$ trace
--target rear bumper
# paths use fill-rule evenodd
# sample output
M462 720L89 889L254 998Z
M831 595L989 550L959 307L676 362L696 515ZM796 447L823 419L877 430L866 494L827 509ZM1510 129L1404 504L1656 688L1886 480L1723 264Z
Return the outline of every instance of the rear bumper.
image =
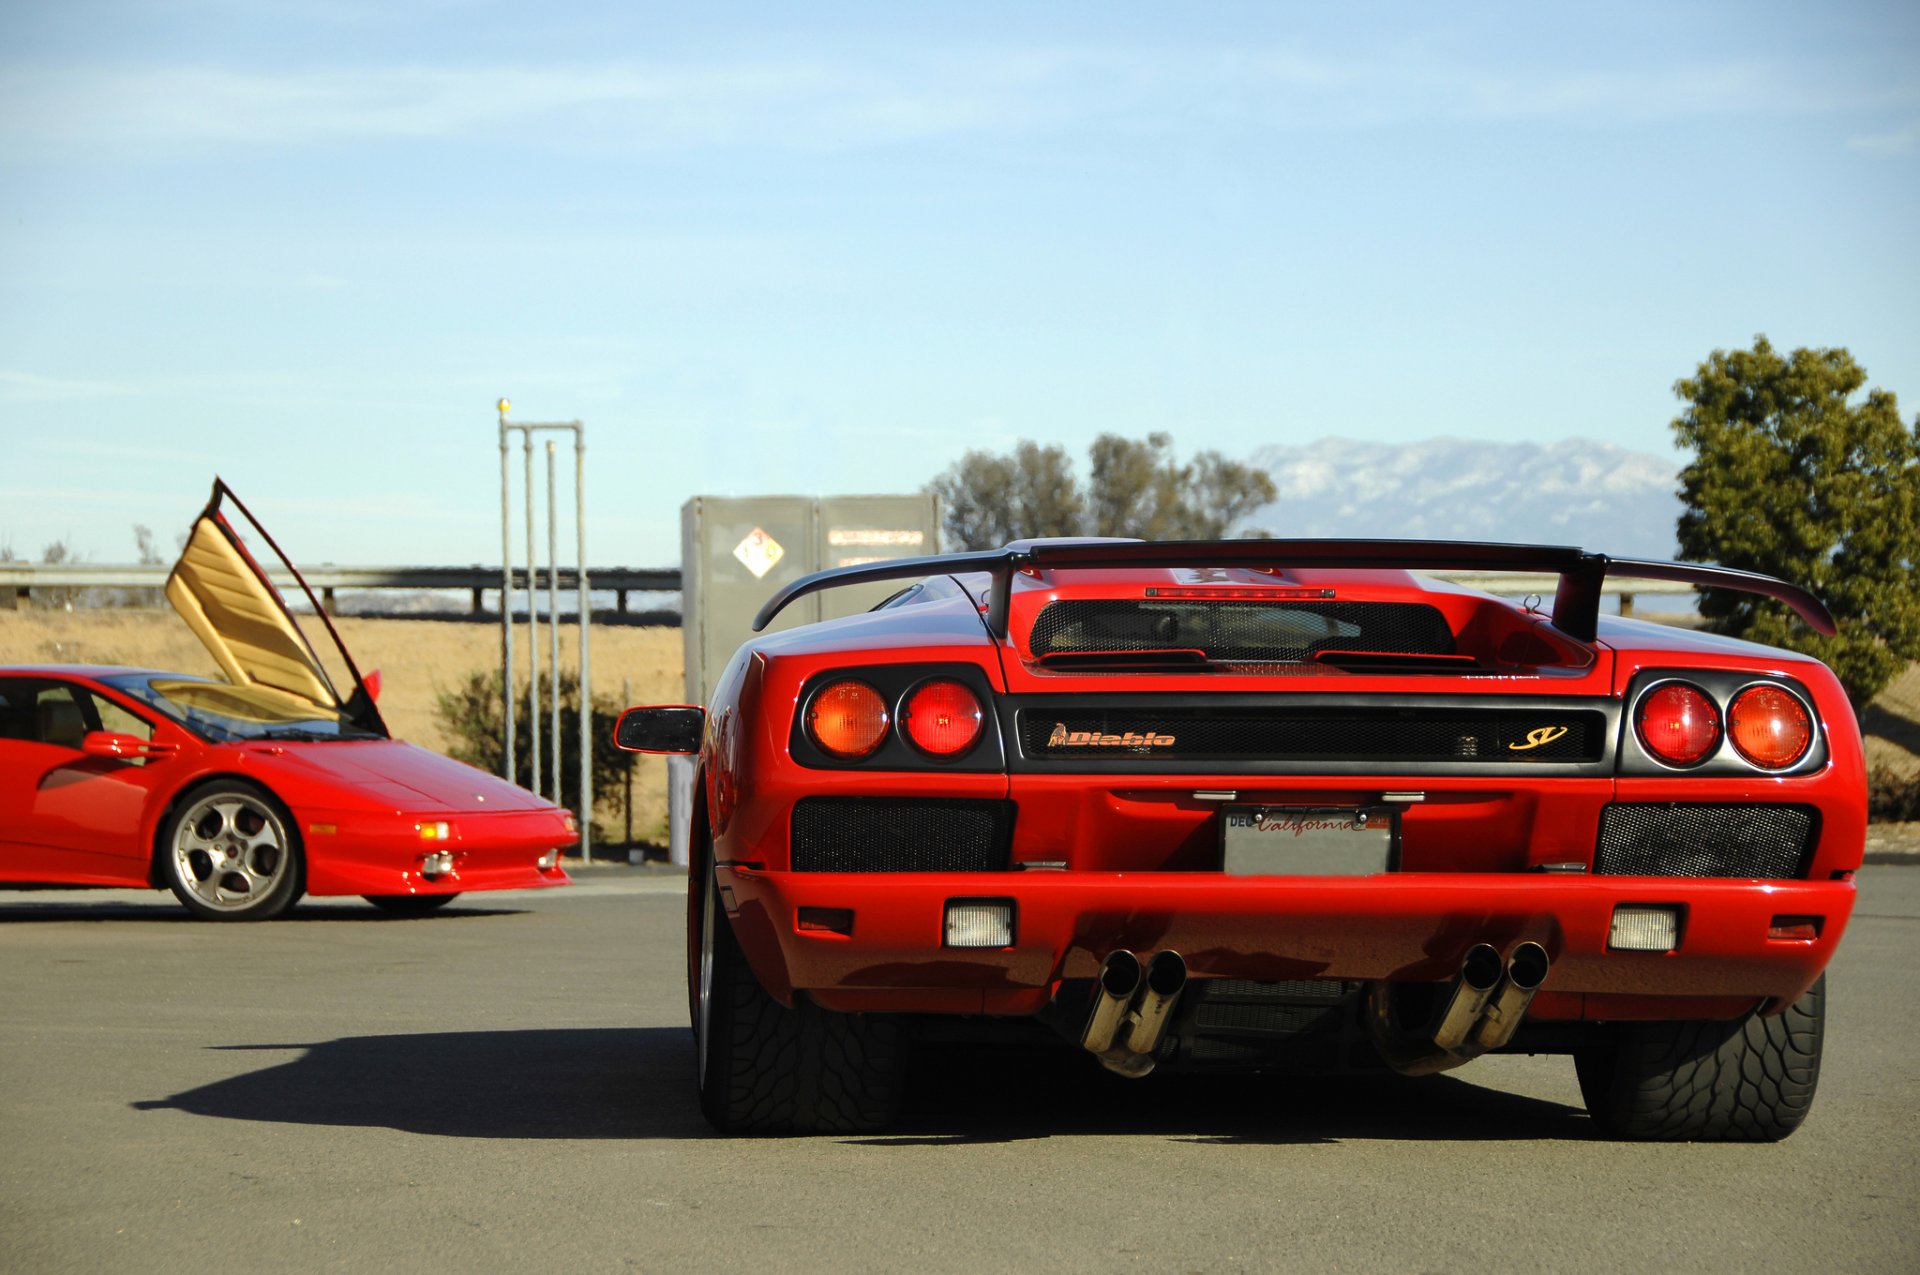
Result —
M531 810L452 817L453 836L446 840L423 841L417 823L448 818L445 814L373 816L358 812L300 811L299 818L307 863L307 893L314 895L441 895L490 890L537 888L569 884L568 876L559 866L539 868L539 858L578 840L564 825L562 811ZM430 878L421 870L427 854L452 853L452 871Z
M1813 882L1468 873L1411 873L1364 877L1228 877L1218 873L1133 873L843 874L772 872L721 865L721 895L757 976L782 1001L799 989L828 1008L877 1012L1032 1014L1045 1007L1060 979L1092 978L1107 952L1179 950L1195 978L1439 981L1454 975L1468 946L1486 941L1503 952L1528 939L1546 948L1553 966L1530 1015L1538 1019L1732 1016L1763 1002L1791 1003L1819 976L1843 936L1856 894L1851 880ZM1009 900L1015 911L1015 943L1002 950L944 948L944 906L954 899ZM1612 911L1620 904L1666 905L1681 909L1680 946L1668 954L1608 950ZM851 934L799 928L801 908L851 911ZM1770 940L1769 925L1782 916L1818 918L1819 936L1812 940Z

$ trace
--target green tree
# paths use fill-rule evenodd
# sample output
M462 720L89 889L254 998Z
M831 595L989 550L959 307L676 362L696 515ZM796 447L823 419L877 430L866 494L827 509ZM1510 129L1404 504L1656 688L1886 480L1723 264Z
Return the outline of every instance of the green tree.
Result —
M1784 358L1760 335L1751 350L1717 351L1674 390L1687 406L1672 428L1696 456L1680 473L1685 509L1677 525L1682 558L1771 574L1806 586L1825 601L1837 620L1838 636L1829 639L1796 625L1785 606L1727 590L1701 590L1700 609L1710 630L1818 656L1834 669L1856 706L1864 705L1920 652L1920 592L1912 575L1920 560L1920 419L1910 430L1901 420L1894 394L1873 388L1860 396L1867 375L1846 349L1797 349Z
M1003 456L980 450L971 451L927 486L941 501L946 542L950 547L972 549L993 548L1024 536L1060 536L1077 534L1085 505L1064 447L1021 441L1011 455Z
M1064 448L1021 442L1009 456L973 450L927 486L942 499L946 544L957 549L988 549L1026 537L1090 535L1135 536L1150 540L1218 538L1256 508L1274 499L1275 489L1269 476L1207 450L1183 465L1173 456L1169 435L1156 432L1139 441L1102 433L1089 448L1090 481L1083 491Z

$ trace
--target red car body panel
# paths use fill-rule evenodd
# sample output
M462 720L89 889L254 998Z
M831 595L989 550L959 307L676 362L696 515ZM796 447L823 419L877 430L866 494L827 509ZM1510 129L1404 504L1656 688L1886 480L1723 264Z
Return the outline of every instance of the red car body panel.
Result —
M990 583L978 573L935 582L944 595L758 638L744 646L716 686L698 765L705 799L699 812L722 902L757 981L783 1005L802 996L830 1010L985 1015L1037 1015L1068 980L1093 978L1108 952L1178 949L1195 979L1439 981L1454 975L1469 944L1538 942L1553 964L1528 1012L1530 1021L1731 1017L1792 1003L1826 967L1848 924L1865 837L1865 779L1858 725L1836 678L1819 662L1794 654L1651 623L1601 618L1592 642L1569 635L1539 612L1392 570L1212 570L1206 585L1336 592L1343 602L1424 602L1440 612L1462 650L1487 653L1476 675L1353 671L1317 666L1166 669L1052 668L1025 644L1040 611L1053 602L1141 597L1143 588L1197 588L1190 573L1161 567L1014 572L1005 637L987 625ZM1333 764L1180 766L1149 758L1084 767L1015 761L1014 712L1037 697L1102 697L1102 704L1207 704L1238 695L1269 703L1323 699L1377 707L1467 697L1478 703L1541 701L1607 713L1606 764L1462 767ZM976 669L1004 757L989 764L822 764L795 756L807 687L832 671L922 666ZM1693 771L1625 760L1636 747L1624 707L1631 690L1659 671L1779 680L1803 693L1817 723L1817 749L1781 774L1714 765ZM1010 801L1014 811L1007 871L794 871L792 830L797 802L831 796ZM1593 872L1602 815L1612 803L1784 804L1812 811L1815 829L1804 868L1795 879L1604 875ZM1305 807L1393 803L1401 835L1397 870L1370 876L1226 876L1220 869L1222 792L1239 804ZM943 908L955 898L1010 902L1018 937L1004 950L943 946ZM1678 908L1681 939L1673 952L1610 950L1609 924L1622 903ZM1817 930L1813 938L1769 936L1783 917ZM833 916L836 929L803 923L802 914Z
M138 761L98 757L55 744L0 738L0 884L158 887L156 851L165 816L184 795L215 779L243 779L269 792L289 809L306 856L306 892L315 895L425 895L567 884L562 868L537 866L538 859L577 840L566 812L503 780L403 741L378 739L313 742L209 742L103 680L132 670L95 666L25 666L0 669L0 676L77 686L151 726L154 743L167 746L167 755ZM453 870L429 880L419 870L427 851L453 853ZM452 826L449 840L423 843L418 824L444 821Z

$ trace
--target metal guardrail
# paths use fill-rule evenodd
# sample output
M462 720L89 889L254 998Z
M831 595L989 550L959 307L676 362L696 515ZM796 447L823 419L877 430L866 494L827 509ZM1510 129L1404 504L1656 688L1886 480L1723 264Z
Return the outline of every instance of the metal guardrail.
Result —
M303 569L302 574L330 608L337 590L403 589L408 590L470 590L474 612L482 611L482 593L499 591L506 575L499 566L340 566L324 564ZM12 588L16 607L28 605L31 590L38 588L163 588L171 569L170 565L0 562L0 596ZM619 609L624 612L630 592L680 592L682 576L678 568L640 569L613 567L588 568L588 575L594 590L615 592ZM556 571L544 568L533 573L537 587L578 588L578 570L563 566ZM292 574L270 567L266 573L277 588L296 587ZM528 572L522 566L511 571L512 589L526 589Z
M321 592L324 604L331 608L337 590L470 590L474 613L482 613L482 595L489 590L497 594L506 575L499 566L339 566L323 564L302 571L310 585ZM30 605L30 591L37 588L163 588L171 567L164 565L0 562L0 598L13 589L16 608ZM682 572L677 568L642 569L596 566L587 571L594 591L616 593L618 610L625 612L630 592L681 592ZM1509 596L1538 595L1550 599L1559 581L1551 574L1493 573L1432 573L1434 578L1469 588ZM1609 579L1602 590L1622 598L1622 614L1631 614L1631 598L1637 595L1685 595L1694 592L1691 585L1662 581ZM577 589L578 573L574 567L535 570L535 586ZM277 587L293 587L293 577L284 571L270 569L267 574ZM526 589L528 573L523 566L511 571L512 589Z

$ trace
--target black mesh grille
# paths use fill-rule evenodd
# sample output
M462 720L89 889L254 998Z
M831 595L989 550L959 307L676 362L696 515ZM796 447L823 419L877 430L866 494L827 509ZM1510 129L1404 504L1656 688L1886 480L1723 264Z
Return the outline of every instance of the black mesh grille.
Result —
M1218 662L1307 662L1322 650L1447 656L1455 652L1454 636L1437 608L1421 603L1285 602L1277 603L1148 600L1072 600L1049 603L1036 618L1028 641L1035 658L1067 653L1125 653L1195 649Z
M1794 878L1803 875L1816 828L1813 809L1796 805L1618 803L1607 806L1602 814L1594 871L1598 874L1685 877L1760 878Z
M1242 708L1202 709L1113 707L1057 711L1022 710L1018 723L1023 748L1028 758L1067 762L1080 758L1136 756L1187 760L1559 763L1593 762L1604 756L1607 717L1594 710L1469 708Z
M792 821L792 868L796 871L835 872L951 872L1004 870L1008 865L1013 811L1010 802L990 800L816 797L803 799L795 805Z

